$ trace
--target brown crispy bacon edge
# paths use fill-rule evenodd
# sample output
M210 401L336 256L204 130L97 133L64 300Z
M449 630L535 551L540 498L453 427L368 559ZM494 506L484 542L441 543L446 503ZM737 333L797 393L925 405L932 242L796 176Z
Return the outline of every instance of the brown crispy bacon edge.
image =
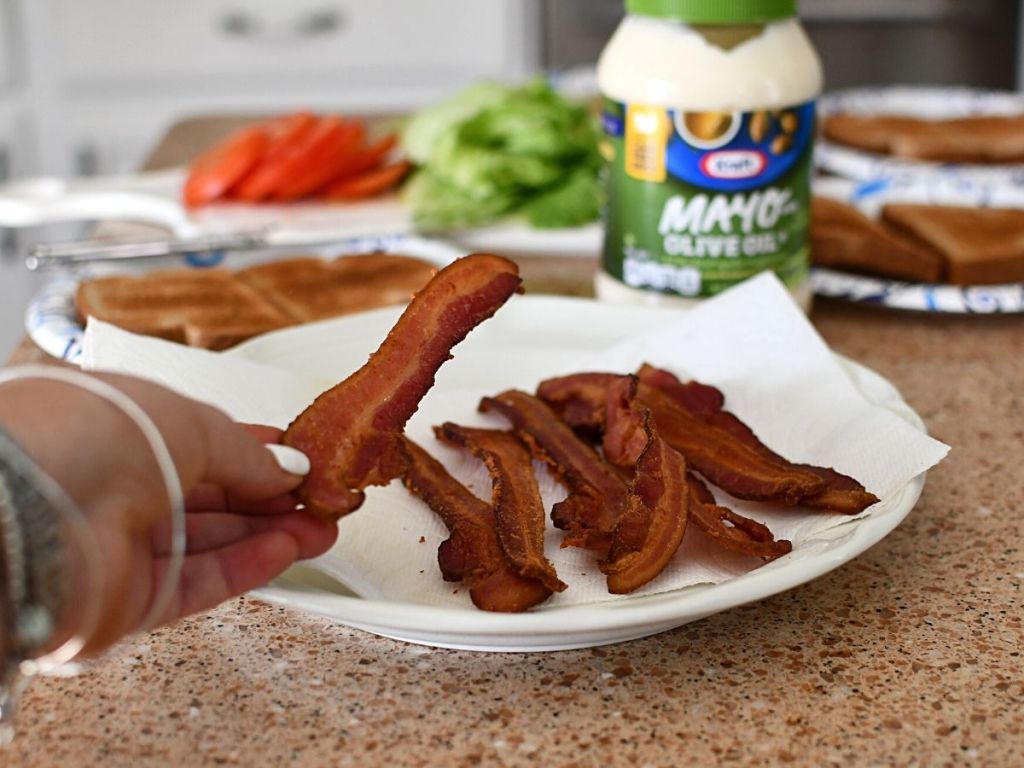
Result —
M513 433L499 430L464 427L447 422L435 428L435 435L443 442L465 448L484 463L492 480L493 494L492 503L498 538L506 557L520 575L540 581L551 591L563 591L567 585L559 579L552 563L544 555L545 515L543 501L533 472L531 455L527 448Z
M609 592L620 595L631 592L649 582L661 573L676 553L683 539L687 524L690 494L685 478L687 471L685 459L659 436L653 426L649 412L635 399L636 377L622 376L612 383L608 395L609 427L646 436L646 440L636 461L627 510L615 527L607 559L599 565L606 575ZM624 429L627 422L632 429Z
M794 464L765 446L748 426L731 412L723 410L724 399L718 389L704 385L697 386L718 392L720 398L716 406L712 395L702 395L698 401L693 398L692 382L684 384L670 372L644 364L637 373L641 381L663 393L677 406L703 418L706 423L728 434L762 459L782 467L791 467L812 474L822 482L822 488L816 492L801 496L799 503L804 506L848 514L856 514L880 500L854 479L832 469L805 464ZM731 493L729 488L720 486ZM714 478L704 473L714 482Z
M385 484L403 473L406 460L399 438L403 428L432 384L438 368L451 356L450 350L475 327L501 307L510 296L521 288L516 265L505 258L477 253L454 262L440 272L416 295L380 346L364 366L337 385L319 396L289 427L281 441L306 453L313 467L296 494L313 514L332 519L352 512L362 504L366 486Z
M692 473L688 473L687 480L689 488L690 518L694 524L723 548L760 558L767 562L789 553L793 549L789 540L776 540L768 527L759 522L739 514L723 506L719 506L709 488Z
M539 581L519 575L506 557L498 540L494 511L490 505L479 499L450 475L444 467L419 445L403 437L403 449L409 459L403 480L410 493L425 502L443 521L451 536L438 547L438 562L444 579L448 581L466 581L473 604L482 610L506 612L522 612L546 600L552 592Z
M689 489L689 519L723 548L762 558L767 562L792 551L791 542L784 540L776 541L770 529L761 523L719 505L706 485L691 472L686 472ZM615 379L608 387L603 445L605 458L616 465L627 466L636 463L645 446L641 438L649 427L634 416L631 401L637 389L636 377L622 377ZM633 380L631 385L624 384L622 380ZM703 402L714 402L713 397Z
M603 552L607 551L611 541L611 533L625 510L628 497L626 484L612 467L584 442L540 399L519 390L510 390L490 398L483 398L478 409L483 412L496 411L505 417L536 458L547 464L569 492L566 499L554 505L551 514L555 526L567 532L562 546L576 546Z
M761 451L750 446L749 439L761 444L748 428L749 438L745 441L734 434L736 424L743 424L729 412L712 410L722 400L710 393L718 391L706 385L697 385L680 401L649 383L641 374L638 392L640 401L650 410L659 434L674 448L685 456L688 463L715 484L739 498L793 504L824 489L825 481L814 472L794 465L767 450ZM539 396L553 405L567 419L583 420L583 429L604 428L606 393L618 375L602 373L582 373L545 381L538 389ZM688 402L694 407L692 411L683 405ZM678 387L687 387L677 380Z
M537 396L556 412L561 419L577 433L595 442L599 442L605 429L607 394L610 386L621 374L591 372L584 372L549 379L541 382L537 390Z

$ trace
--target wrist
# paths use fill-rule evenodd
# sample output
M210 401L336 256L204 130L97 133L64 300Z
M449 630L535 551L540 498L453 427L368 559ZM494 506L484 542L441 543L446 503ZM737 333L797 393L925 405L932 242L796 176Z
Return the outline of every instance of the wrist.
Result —
M32 460L58 484L84 514L89 515L99 503L118 493L115 485L136 473L113 471L113 467L105 466L111 453L122 457L125 462L150 460L146 444L128 417L112 404L66 381L27 378L0 382L0 425Z
M153 385L127 378L122 381L61 368L33 366L0 373L0 427L6 418L21 426L28 442L28 453L47 469L83 512L74 518L84 524L91 546L102 546L101 580L81 587L90 605L99 604L103 617L101 631L93 637L87 650L92 653L130 633L151 629L162 618L177 588L185 551L184 500L175 462L159 428L139 402L151 402L163 391ZM151 582L152 533L167 520L170 524L160 581ZM173 423L167 427L172 431L182 426Z
M86 618L90 611L89 604L78 591L90 586L95 588L100 577L98 559L89 556L89 533L73 503L4 430L0 429L0 591L3 605L6 659L19 663L39 658L77 636L80 646L88 629Z

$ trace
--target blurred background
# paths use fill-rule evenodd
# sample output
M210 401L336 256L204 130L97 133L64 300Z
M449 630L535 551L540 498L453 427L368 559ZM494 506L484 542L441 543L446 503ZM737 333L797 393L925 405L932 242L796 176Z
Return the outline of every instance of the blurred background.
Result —
M0 181L31 175L84 176L129 173L139 168L175 123L199 115L271 114L298 108L365 114L410 111L480 79L518 80L539 72L588 71L622 14L621 0L179 0L0 0ZM928 83L1018 90L1024 80L1022 0L801 0L801 13L824 61L829 89L871 84ZM39 280L21 267L26 243L76 234L52 230L0 231L0 359L4 359L21 333L21 312Z

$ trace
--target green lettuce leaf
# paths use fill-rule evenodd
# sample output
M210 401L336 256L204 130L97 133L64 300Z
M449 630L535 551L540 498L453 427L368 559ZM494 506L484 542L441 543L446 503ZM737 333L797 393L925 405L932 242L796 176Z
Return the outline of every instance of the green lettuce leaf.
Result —
M427 231L477 226L514 212L522 213L534 227L575 226L597 218L598 195L597 174L601 164L596 126L586 108L567 101L541 80L515 88L491 84L475 85L452 99L419 113L409 124L403 136L403 147L422 168L409 184L406 194L418 226Z

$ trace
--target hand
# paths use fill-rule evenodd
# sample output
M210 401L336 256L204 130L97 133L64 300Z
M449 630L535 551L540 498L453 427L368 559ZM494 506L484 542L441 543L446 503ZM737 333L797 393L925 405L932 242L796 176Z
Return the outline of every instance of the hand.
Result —
M124 376L102 374L97 377L122 390L150 416L166 442L186 496L187 554L176 594L161 620L163 624L209 607L267 582L294 562L321 554L334 543L338 527L299 511L290 493L302 479L280 469L263 443L278 441L278 429L239 425L215 409L148 382ZM140 626L168 564L170 523L167 493L152 452L138 427L119 409L83 389L51 380L27 379L0 385L0 423L79 506L97 537L103 561L104 582L98 594L71 595L71 606L99 600L101 621L86 650L99 651ZM64 636L74 630L73 610L64 628ZM95 584L90 587L73 578L71 585L97 591Z

